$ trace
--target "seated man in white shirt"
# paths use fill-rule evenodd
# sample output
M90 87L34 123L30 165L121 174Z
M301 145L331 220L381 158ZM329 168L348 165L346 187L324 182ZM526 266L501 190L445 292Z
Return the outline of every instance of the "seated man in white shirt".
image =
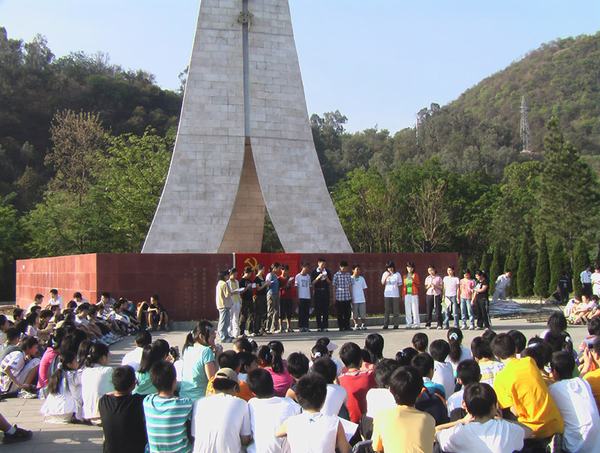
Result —
M524 445L524 438L531 436L531 431L526 427L517 423L498 418L497 397L492 387L488 384L476 383L466 387L464 393L463 406L467 413L465 417L457 421L442 425L436 427L436 438L442 451L468 453L502 453L520 451Z
M320 375L327 383L327 393L325 401L320 412L326 415L336 415L349 417L346 406L347 398L347 393L345 388L336 383L337 373L337 367L334 361L328 357L321 357L314 361L311 368L311 372Z
M457 383L463 387L460 390L452 394L447 400L447 404L448 414L451 420L456 420L462 418L466 415L462 407L464 390L468 385L480 382L481 376L480 368L478 364L475 360L465 360L460 362L457 368Z
M564 421L563 449L571 453L598 451L600 443L600 417L589 383L578 377L572 378L575 367L575 361L573 355L565 350L553 353L551 365L552 376L556 382L549 387L549 392L555 401Z
M126 365L131 366L137 372L139 368L144 347L152 343L152 336L150 332L146 330L142 330L136 335L135 340L136 348L132 351L125 354L122 360L121 365L125 366Z
M455 385L454 373L451 363L446 362L450 349L448 342L440 339L432 342L429 347L430 354L434 360L434 372L431 380L435 383L442 385L445 390L445 398L447 399L454 393Z
M278 438L274 435L283 422L293 415L301 413L301 407L289 398L278 397L274 395L273 381L270 373L264 369L258 368L248 373L247 380L250 390L257 396L248 402L253 442L247 448L248 453L274 453L290 451L286 438Z
M392 374L400 365L396 360L386 359L381 359L375 366L375 380L377 384L377 388L370 388L366 395L367 407L366 415L369 417L374 418L377 412L395 407L396 403L392 394L389 389L389 381Z
M63 304L62 299L59 295L57 289L51 289L49 293L50 295L50 299L48 303L48 306L58 306L62 311L63 307Z

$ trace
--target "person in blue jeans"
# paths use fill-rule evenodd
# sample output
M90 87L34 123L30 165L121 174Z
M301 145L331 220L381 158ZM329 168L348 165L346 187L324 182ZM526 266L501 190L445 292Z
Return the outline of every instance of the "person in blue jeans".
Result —
M455 276L455 270L453 266L449 266L447 269L447 275L443 279L443 289L444 305L447 307L444 311L444 328L449 329L449 322L450 312L452 312L454 322L454 326L458 328L459 324L460 311L458 298L460 281L458 277Z
M467 329L467 318L470 323L469 329L472 330L475 328L473 307L471 303L475 282L472 278L470 269L466 269L463 273L463 277L460 281L459 288L459 295L461 311L462 329Z

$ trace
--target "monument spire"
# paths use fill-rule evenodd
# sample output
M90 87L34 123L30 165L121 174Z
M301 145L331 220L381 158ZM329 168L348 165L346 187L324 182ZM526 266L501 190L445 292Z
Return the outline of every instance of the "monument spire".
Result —
M286 252L350 252L351 248L337 216L323 177L313 142L287 0L202 0L176 141L169 172L160 201L142 251L146 253L231 252L258 252L261 248L266 208Z

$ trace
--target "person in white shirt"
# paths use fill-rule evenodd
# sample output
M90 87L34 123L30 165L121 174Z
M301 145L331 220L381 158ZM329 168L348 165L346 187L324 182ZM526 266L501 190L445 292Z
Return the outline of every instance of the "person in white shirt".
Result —
M361 273L360 265L353 265L351 293L352 291L352 317L354 324L354 330L366 330L365 322L366 314L366 299L364 290L368 288L365 280ZM360 325L358 324L360 319Z
M394 408L397 405L389 388L389 384L390 378L394 371L399 368L399 364L396 360L386 359L381 359L375 366L375 380L377 384L377 388L373 388L369 389L366 396L367 408L366 416L374 418L377 413L383 410Z
M564 421L563 450L573 453L598 451L600 443L600 417L591 388L588 382L578 377L572 378L575 367L575 361L573 355L565 350L553 353L551 364L551 370L555 383L549 386L549 392L556 403Z
M299 313L298 314L298 325L300 332L309 332L309 321L311 297L311 286L310 265L304 262L301 266L301 272L296 275L294 281L297 289Z
M592 273L590 278L592 286L592 294L600 297L600 266L596 265L594 268L594 272Z
M444 301L443 305L447 307L444 311L444 328L449 328L449 322L450 312L452 312L455 328L459 327L460 312L459 299L459 285L460 281L459 278L455 276L455 270L453 266L449 266L447 269L447 275L443 279L443 293Z
M386 270L382 275L381 282L384 287L384 322L383 329L388 329L390 315L393 313L393 323L394 329L398 329L399 325L399 319L400 289L403 280L401 274L396 271L394 262L390 261L386 264Z
M222 368L215 375L213 386L216 394L199 399L194 403L191 427L191 432L194 439L193 452L202 453L238 453L249 444L252 438L250 415L247 402L235 396L239 391L237 372L229 368Z
M496 279L494 292L493 295L493 304L499 300L503 299L502 300L506 298L506 292L511 283L512 276L512 272L509 270L507 270Z
M587 265L585 269L580 273L580 281L582 285L582 294L590 298L593 294L592 282L591 278L592 274L590 265Z
M310 371L321 376L327 382L327 395L320 412L326 415L339 415L347 400L347 392L343 387L335 383L338 374L335 362L329 357L323 357L313 361Z
M434 360L434 371L432 381L443 386L445 390L445 398L447 399L454 393L455 385L454 372L451 364L446 362L446 358L448 357L449 349L448 343L444 340L435 340L430 344L429 349L430 354Z
M457 370L457 383L463 387L460 390L452 394L446 401L448 412L448 416L452 419L456 419L452 415L453 411L462 409L464 390L468 385L472 384L479 383L481 378L481 372L478 363L474 360L464 360L459 363Z
M525 438L531 436L531 431L526 427L515 422L511 422L498 418L497 397L492 387L487 384L477 383L465 387L463 407L467 410L467 415L458 421L442 425L436 427L436 438L442 451L468 453L503 453L519 451L523 448Z
M61 311L63 308L63 304L62 299L59 295L57 289L51 289L49 293L50 295L49 306L53 306L55 305L59 306Z
M248 402L252 435L253 441L247 448L248 453L281 453L290 451L286 438L279 438L274 435L283 422L293 415L298 415L301 411L301 407L291 399L274 396L273 380L269 372L262 368L258 368L248 373L247 380L250 390L257 396Z
M450 350L447 359L446 357L446 362L451 363L455 375L459 363L465 360L472 359L472 354L471 350L462 344L463 338L463 333L459 328L453 327L448 330L447 335Z
M100 423L100 416L98 404L101 397L105 394L114 391L112 380L112 374L113 370L108 364L109 347L104 344L99 342L91 345L85 360L85 364L81 374L81 389L83 404L83 417L93 423Z
M147 330L141 330L136 336L135 340L136 348L132 351L125 354L120 364L124 366L126 365L131 366L137 372L139 368L144 347L152 343L152 337L151 333Z
M299 403L304 411L300 414L289 417L277 431L276 436L281 438L286 436L292 453L333 453L337 451L341 453L349 453L351 449L346 437L342 423L338 416L322 414L321 409L326 398L327 390L326 381L317 374L310 373L298 381L296 392Z
M34 300L28 307L27 312L27 313L31 313L32 309L36 307L42 307L43 301L44 296L39 293L35 295Z

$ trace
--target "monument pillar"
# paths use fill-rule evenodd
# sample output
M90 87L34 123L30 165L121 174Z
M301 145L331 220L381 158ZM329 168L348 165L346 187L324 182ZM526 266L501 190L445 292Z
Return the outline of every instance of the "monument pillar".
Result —
M339 221L325 183L314 146L294 38L288 0L202 0L177 137L167 181L142 251L146 253L217 252L260 252L266 208L286 252L352 252Z

